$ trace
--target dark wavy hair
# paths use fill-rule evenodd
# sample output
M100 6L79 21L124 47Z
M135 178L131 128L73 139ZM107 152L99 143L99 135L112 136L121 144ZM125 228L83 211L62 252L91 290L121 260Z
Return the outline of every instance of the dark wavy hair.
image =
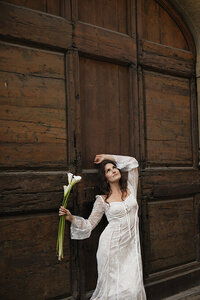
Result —
M108 183L106 178L105 175L105 168L106 164L110 163L117 167L116 163L114 161L110 160L104 160L99 166L99 171L100 189L100 193L104 195L106 195L105 202L109 203L107 201L107 200L111 194L110 184ZM124 201L127 195L127 174L121 172L120 168L119 170L121 175L121 177L119 181L120 189L122 193L121 199Z

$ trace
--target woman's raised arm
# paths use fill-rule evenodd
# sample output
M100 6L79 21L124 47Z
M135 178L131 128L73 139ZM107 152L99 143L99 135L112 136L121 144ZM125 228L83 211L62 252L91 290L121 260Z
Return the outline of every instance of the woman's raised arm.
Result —
M99 164L103 161L106 160L110 160L115 161L114 156L109 154L99 154L95 156L94 161L95 164Z
M133 195L136 197L137 195L138 177L138 166L139 166L138 162L135 158L128 156L117 155L113 155L113 157L116 163L117 163L117 167L123 171L128 172L128 187Z

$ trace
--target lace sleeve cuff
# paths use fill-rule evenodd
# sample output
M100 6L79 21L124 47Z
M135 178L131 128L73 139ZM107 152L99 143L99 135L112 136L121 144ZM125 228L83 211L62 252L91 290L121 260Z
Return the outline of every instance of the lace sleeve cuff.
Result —
M138 162L135 158L128 156L113 155L114 158L117 164L117 167L123 171L131 171L133 169L137 168L139 166Z
M77 239L79 240L89 238L91 234L92 228L91 223L83 218L78 216L74 216L74 218L73 222L72 222L70 227L71 235L71 239Z

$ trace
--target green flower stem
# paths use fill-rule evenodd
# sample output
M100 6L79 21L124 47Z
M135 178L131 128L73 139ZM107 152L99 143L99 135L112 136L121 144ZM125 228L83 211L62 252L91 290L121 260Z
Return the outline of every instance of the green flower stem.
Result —
M65 224L66 218L65 220L65 215L61 216L60 217L58 232L57 245L56 247L58 255L58 260L61 260L63 257L63 248L64 238ZM75 184L71 184L69 189L67 193L64 197L63 199L62 206L64 206L66 209L67 203L67 201L72 188L74 185Z

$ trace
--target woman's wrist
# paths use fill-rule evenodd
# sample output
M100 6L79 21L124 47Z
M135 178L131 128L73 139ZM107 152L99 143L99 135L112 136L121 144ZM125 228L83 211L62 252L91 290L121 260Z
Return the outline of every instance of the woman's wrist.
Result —
M106 154L97 154L94 159L94 163L97 164L103 163L101 162L105 160L110 160L115 161L114 157L112 156L114 155Z
M65 218L66 220L72 223L73 223L74 219L74 216L72 215L68 216L70 215L66 215Z
M73 223L74 219L75 219L73 215L71 215L70 218L70 222Z
M113 155L108 154L104 154L104 160L110 160L114 161L115 160L113 156Z

